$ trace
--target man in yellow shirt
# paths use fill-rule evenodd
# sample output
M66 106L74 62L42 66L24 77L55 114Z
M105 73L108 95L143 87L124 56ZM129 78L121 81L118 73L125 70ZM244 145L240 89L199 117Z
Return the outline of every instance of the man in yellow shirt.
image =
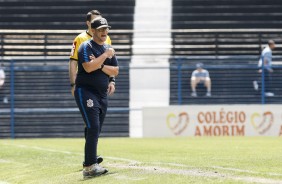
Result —
M75 82L77 71L78 51L79 47L83 42L88 40L92 38L91 25L91 21L96 18L102 15L101 14L98 10L91 10L91 11L87 13L86 19L86 23L88 28L87 30L81 33L74 39L70 56L69 65L69 74L71 89L72 95L74 95L75 83ZM110 77L110 81L108 91L110 95L114 93L115 89L115 81L114 77ZM111 40L109 36L107 36L105 43L111 45Z

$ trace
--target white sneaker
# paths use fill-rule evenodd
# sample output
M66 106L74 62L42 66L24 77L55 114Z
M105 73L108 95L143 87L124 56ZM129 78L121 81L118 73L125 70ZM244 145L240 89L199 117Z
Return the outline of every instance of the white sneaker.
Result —
M266 91L265 96L269 97L273 97L274 95L275 94L271 92L267 92Z
M88 167L85 167L83 170L83 175L84 179L90 178L94 177L99 176L108 172L108 170L102 167L98 164L94 164Z
M196 92L192 92L191 95L193 97L197 97L197 93Z
M257 81L253 81L253 86L256 91L258 90L259 86Z
M207 92L206 95L207 97L211 97L211 92Z
M3 103L7 104L8 102L8 98L6 97L3 98Z

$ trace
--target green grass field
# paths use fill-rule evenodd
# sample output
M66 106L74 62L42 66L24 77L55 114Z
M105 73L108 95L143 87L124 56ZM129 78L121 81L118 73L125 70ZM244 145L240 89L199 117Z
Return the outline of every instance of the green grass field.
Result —
M261 183L265 184L270 183L282 183L282 137L208 137L203 138L187 137L189 138L144 139L122 138L101 138L99 142L99 154L104 156L103 166L109 169L109 173L103 176L87 180L83 180L81 172L82 168L84 141L83 139L17 139L13 140L5 139L0 140L0 184L29 183L39 184L48 183L52 184L59 183L73 184L77 183L122 184L126 183L149 184L208 183Z

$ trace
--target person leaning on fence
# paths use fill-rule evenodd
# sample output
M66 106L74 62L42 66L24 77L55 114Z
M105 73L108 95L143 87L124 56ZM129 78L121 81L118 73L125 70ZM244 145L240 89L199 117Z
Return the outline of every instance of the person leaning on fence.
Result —
M196 88L198 84L203 84L207 89L207 91L206 96L210 97L211 95L211 80L209 74L209 72L205 69L203 69L203 65L202 63L198 63L197 65L196 63L196 71L195 69L192 73L191 80L191 87L192 91L191 96L196 97L197 97L197 95Z
M110 27L105 18L97 17L91 23L91 28L93 35L92 39L82 43L79 48L78 55L78 70L76 80L76 85L74 93L76 102L82 116L87 129L84 153L85 151L83 174L84 178L88 178L98 176L106 173L109 171L99 165L97 157L97 146L99 137L107 111L108 101L107 97L108 95L109 76L117 76L119 70L117 58L116 58L114 49L104 43L106 39Z
M260 57L258 64L259 69L258 71L261 75L262 71L264 71L264 76L265 92L265 96L274 96L274 94L275 93L271 92L272 74L273 73L272 64L272 52L275 48L275 43L273 40L269 40L268 43L268 44L263 50ZM258 90L259 88L259 82L257 81L253 81L253 85L255 90ZM262 70L262 66L264 69L265 70ZM263 58L263 62L262 61ZM263 66L262 65L263 63Z

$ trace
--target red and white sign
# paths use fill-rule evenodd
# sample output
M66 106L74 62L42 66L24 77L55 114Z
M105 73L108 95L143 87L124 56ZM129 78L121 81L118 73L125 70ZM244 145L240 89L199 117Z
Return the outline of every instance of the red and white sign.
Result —
M282 136L282 105L193 105L189 106L177 106L161 107L143 108L143 137L164 137L187 136Z

